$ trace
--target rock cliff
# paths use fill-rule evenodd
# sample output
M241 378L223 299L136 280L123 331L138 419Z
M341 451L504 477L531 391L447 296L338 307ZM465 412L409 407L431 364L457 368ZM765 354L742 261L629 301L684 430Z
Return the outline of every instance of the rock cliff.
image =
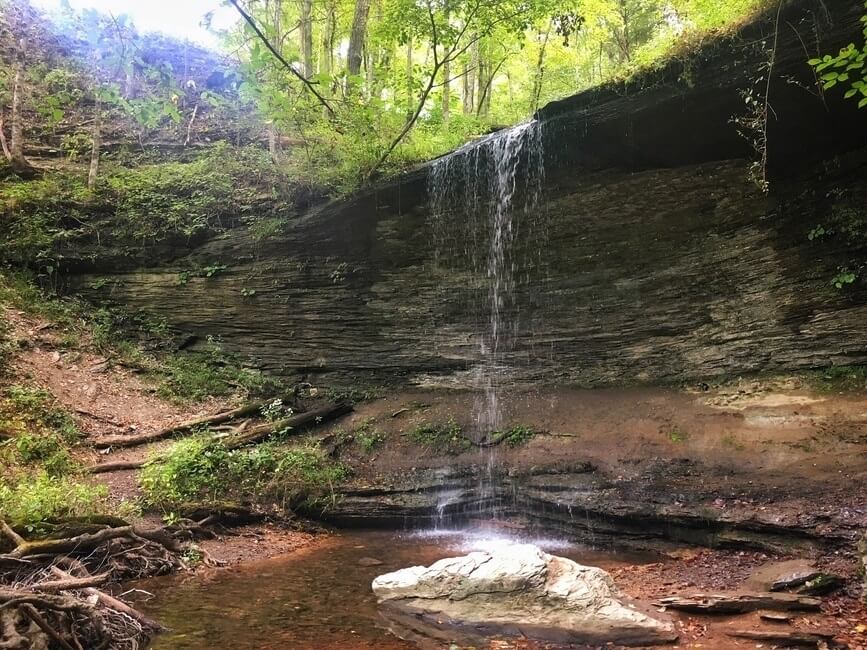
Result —
M725 39L711 43L659 70L550 104L539 113L544 141L545 184L540 209L519 222L516 246L524 263L517 271L513 309L515 377L528 382L593 384L679 380L741 372L795 369L867 362L867 293L862 282L838 291L829 283L840 267L862 264L867 250L865 238L834 236L812 241L807 236L815 226L845 220L864 221L866 115L835 92L820 93L807 58L846 44L860 34L860 5L834 0L828 3L797 2ZM429 167L423 167L346 200L314 208L292 222L286 234L259 244L243 229L175 253L173 263L145 267L118 259L80 265L68 281L72 289L161 315L182 332L219 336L228 348L253 357L267 369L299 377L469 383L480 358L480 276L455 256L439 254L469 247L456 220L453 241L434 242L426 181ZM180 273L218 263L228 266L220 275L178 283Z

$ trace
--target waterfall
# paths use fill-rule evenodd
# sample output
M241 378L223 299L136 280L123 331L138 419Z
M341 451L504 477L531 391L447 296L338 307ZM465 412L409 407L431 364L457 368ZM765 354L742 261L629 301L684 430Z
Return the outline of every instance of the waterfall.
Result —
M440 296L444 312L472 317L478 357L474 370L473 385L479 392L474 408L475 436L480 442L505 426L501 392L512 383L513 351L518 331L520 311L516 292L529 267L537 263L542 245L532 238L545 230L540 225L540 198L544 175L541 125L534 120L474 142L434 162L427 179L430 210L430 226L434 241L434 265L439 273L449 274L449 286L456 281L461 288L459 298L446 288ZM492 476L496 460L491 450L486 453L488 471L480 486L479 503L490 503L496 499ZM446 316L435 328L445 330L454 326Z

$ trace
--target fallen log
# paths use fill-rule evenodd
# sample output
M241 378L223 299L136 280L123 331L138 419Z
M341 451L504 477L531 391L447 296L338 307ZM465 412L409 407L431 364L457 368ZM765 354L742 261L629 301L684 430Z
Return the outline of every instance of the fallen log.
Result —
M225 447L231 450L263 441L277 432L284 430L292 430L297 433L305 429L336 418L352 411L352 404L342 403L329 404L321 408L270 423L257 426L236 435L226 437L220 436ZM97 474L128 470L139 469L148 464L160 462L161 456L154 456L147 460L139 461L121 461L114 463L102 463L89 467L86 471L91 474Z
M742 592L744 593L714 594L697 594L689 596L672 596L660 599L656 604L669 608L685 611L700 613L742 613L760 610L791 611L812 611L819 610L821 601L815 598L793 594L773 592Z
M253 427L242 434L226 438L224 444L229 450L261 442L278 432L286 430L291 430L296 433L309 427L334 419L352 411L352 405L345 402L341 402L334 404L328 404L320 408L269 423Z
M816 631L808 632L782 630L778 631L737 630L725 632L728 636L781 645L785 647L797 646L818 648L823 647L837 647L833 640L833 633Z
M163 631L168 630L164 626L119 600L103 592L92 587L87 587L83 591L89 595L94 597L105 606L109 608L127 615L135 620L144 627L152 630ZM55 566L51 568L51 572L59 578L66 580L73 579L71 575Z
M261 413L262 409L273 402L276 398L268 400L251 402L234 409L216 414L199 418L168 427L157 432L128 436L111 436L95 440L92 444L96 449L117 448L127 448L141 445L165 439L191 430L198 427L219 425L243 417Z
M149 461L119 461L121 462L103 463L89 467L86 471L90 474L98 474L129 470L140 469Z

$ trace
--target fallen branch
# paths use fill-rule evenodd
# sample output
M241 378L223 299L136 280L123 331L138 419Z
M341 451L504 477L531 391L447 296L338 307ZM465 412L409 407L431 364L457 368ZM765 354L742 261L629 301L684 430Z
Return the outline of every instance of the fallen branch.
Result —
M105 463L97 464L86 469L87 473L92 474L97 474L108 473L118 471L140 469L149 461L121 461L119 462Z
M49 593L71 590L83 589L89 587L94 587L102 585L108 582L112 575L109 572L80 578L71 577L68 579L44 582L36 584L31 588L35 591Z
M759 592L748 593L716 594L697 594L690 596L673 596L660 599L658 605L678 610L701 613L744 613L763 609L779 611L806 611L819 610L821 601L815 598L793 594L770 592Z
M277 432L291 430L296 433L309 427L334 419L352 411L352 404L341 402L336 404L329 404L318 409L254 427L240 435L234 436L226 439L224 444L229 450L261 442Z
M141 445L165 439L191 430L198 427L218 425L249 415L259 414L263 408L275 400L270 400L251 402L235 409L177 424L153 433L149 433L132 436L112 436L95 440L92 444L96 449L117 448L127 448Z

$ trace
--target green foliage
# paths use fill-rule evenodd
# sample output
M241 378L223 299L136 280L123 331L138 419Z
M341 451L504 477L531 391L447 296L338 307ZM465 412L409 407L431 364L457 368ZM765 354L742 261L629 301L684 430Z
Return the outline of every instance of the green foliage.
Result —
M833 366L811 372L807 377L813 387L824 392L867 392L867 366L861 365L851 366Z
M415 427L411 432L411 437L415 442L440 452L449 453L460 453L471 448L472 444L464 435L462 427L451 417L446 423L423 423Z
M524 445L537 435L537 432L529 426L518 424L502 432L492 432L491 437L498 442L502 442L511 447L516 447Z
M43 471L33 475L14 480L0 478L0 518L15 526L23 526L30 530L36 530L43 522L70 517L81 517L114 511L107 498L107 490L105 486L95 486L85 483L78 482L72 478L52 476Z
M232 484L229 470L233 467L232 453L203 435L176 442L160 459L149 464L142 470L139 481L148 503L152 505L165 506L198 500L217 500L225 495Z
M141 165L133 169L109 168L92 192L78 175L61 172L46 174L35 180L0 184L0 261L41 269L50 274L59 268L69 248L78 242L95 239L122 248L136 248L173 238L182 239L221 232L240 221L253 225L264 219L284 218L291 210L295 190L264 152L253 147L239 148L218 145L191 161ZM201 277L211 277L227 269L225 265L213 263L200 270Z
M278 389L276 382L257 370L240 366L237 359L223 352L219 343L211 338L208 352L179 352L166 358L152 373L159 381L157 392L163 398L179 404L186 404L203 400L210 397L224 397L240 391L248 395L256 395L272 393Z
M827 90L839 85L845 86L844 98L858 101L858 108L864 108L867 104L867 48L867 15L863 15L860 20L864 25L863 29L864 43L859 47L852 43L843 48L835 55L826 54L820 58L809 59L808 63L814 67L823 83L823 88ZM863 5L867 10L867 1Z
M277 202L281 197L285 199L291 190L263 151L253 148L231 149L227 146L221 145L189 163L168 163L140 166L132 170L119 170L107 177L99 193L101 198L115 207L113 221L121 229L117 234L129 241L159 241L172 236L190 237L208 231L220 231L237 219L255 221L262 212L269 214L278 207ZM227 267L216 264L203 268L204 277L211 277Z
M49 392L42 389L16 384L7 388L3 399L0 403L0 412L3 418L3 429L12 436L19 432L35 431L52 433L64 444L74 444L82 437L70 415L56 405L53 397Z
M345 468L332 462L320 451L313 447L280 448L273 443L263 444L251 449L227 450L221 443L203 435L179 441L143 469L139 480L148 504L166 509L188 502L219 501L228 498L250 499L263 498L274 499L289 507L301 504L312 505L347 476Z
M56 406L52 395L45 390L23 385L13 385L6 388L0 401L0 440L8 441L0 450L0 469L11 474L17 473L21 467L37 468L54 478L76 472L79 468L68 450L80 440L80 433L71 417L64 411Z
M847 268L840 268L838 273L831 279L831 283L835 288L840 289L855 282L857 275L855 272Z
M367 420L353 432L354 439L364 453L368 454L381 445L385 440L385 434L376 428L374 419Z
M688 433L676 428L673 428L668 433L668 437L670 441L677 444L686 442L689 437Z

